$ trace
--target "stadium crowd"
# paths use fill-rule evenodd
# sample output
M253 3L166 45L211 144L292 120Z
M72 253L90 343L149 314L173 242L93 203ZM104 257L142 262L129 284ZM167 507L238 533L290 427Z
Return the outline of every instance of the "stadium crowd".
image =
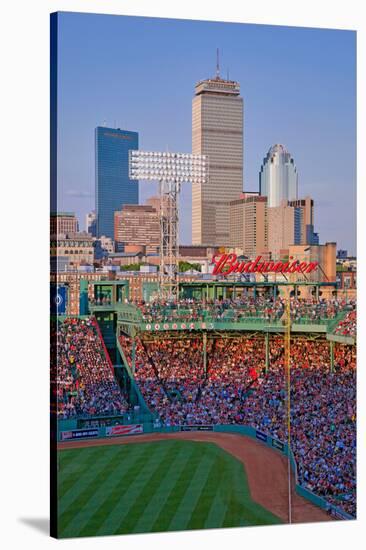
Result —
M207 336L206 341L201 333L166 333L162 339L158 334L150 334L135 340L136 347L133 354L131 338L121 335L119 339L128 364L133 367L131 356L135 356L134 377L149 408L163 425L241 424L250 426L283 442L287 441L287 407L288 389L286 383L283 336L271 334L269 340L269 363L266 369L266 341L263 333ZM291 406L291 446L297 465L298 480L306 488L355 516L356 394L356 347L334 343L334 364L330 365L330 342L320 334L309 336L292 336L291 343L290 386ZM69 318L53 325L52 344L51 386L59 418L118 415L130 411L130 405L115 379L94 318ZM292 300L292 319L311 313L316 318L333 318L341 310L350 309L333 332L343 335L356 335L356 316L354 303L335 300L318 304ZM200 319L204 307L195 301L186 300L184 304L175 305L140 304L145 319L168 320L181 311L188 311L189 319ZM258 307L271 319L283 316L284 302L262 299L246 303L247 309L257 316ZM240 315L226 300L209 304L211 314L220 319L233 309Z
M158 414L165 425L200 424L245 424L262 431L281 441L287 441L286 401L287 397L283 341L281 337L271 335L269 369L265 370L265 336L246 337L209 339L207 343L207 364L204 366L202 337L152 339L148 341L137 340L135 378L149 407ZM342 508L351 514L355 514L355 347L336 344L334 369L331 369L329 342L322 338L312 340L305 337L295 337L291 346L291 431L292 447L297 464L299 481L303 486ZM131 343L126 336L121 336L120 342L127 358L131 365Z
M181 299L177 302L154 301L149 303L139 301L137 304L142 314L142 321L147 322L171 322L178 321L189 322L209 320L222 320L239 321L248 317L263 318L268 321L275 321L281 319L285 310L285 302L282 297L256 296L247 295L240 297L228 299L207 300L203 302L195 299ZM355 307L353 300L343 299L304 299L292 297L290 304L291 319L295 322L303 318L315 321L334 319L340 312Z
M70 318L62 322L56 322L51 335L51 344L54 348L51 352L51 388L53 392L53 401L56 405L56 411L59 418L65 419L77 416L121 414L129 410L129 404L122 394L107 358L93 318L80 319L76 318Z
M344 336L349 336L354 337L356 334L357 325L356 310L352 310L347 313L345 317L339 322L335 329L334 333Z

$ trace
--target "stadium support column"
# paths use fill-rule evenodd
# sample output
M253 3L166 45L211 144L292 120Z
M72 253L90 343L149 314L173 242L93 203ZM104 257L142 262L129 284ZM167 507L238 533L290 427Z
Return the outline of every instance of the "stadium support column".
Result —
M265 371L267 374L269 367L269 332L266 332L265 335Z
M206 331L203 331L203 357L204 373L206 377L207 371L207 335Z
M333 373L334 371L334 341L331 340L330 343L330 372Z

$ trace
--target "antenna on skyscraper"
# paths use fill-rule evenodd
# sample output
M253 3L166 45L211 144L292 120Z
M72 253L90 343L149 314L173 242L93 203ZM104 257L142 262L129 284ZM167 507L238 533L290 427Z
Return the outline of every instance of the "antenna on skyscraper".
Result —
M219 60L220 62L219 57L219 48L217 48L217 52L215 53L217 53L216 66L216 78L219 79L220 77L220 67Z

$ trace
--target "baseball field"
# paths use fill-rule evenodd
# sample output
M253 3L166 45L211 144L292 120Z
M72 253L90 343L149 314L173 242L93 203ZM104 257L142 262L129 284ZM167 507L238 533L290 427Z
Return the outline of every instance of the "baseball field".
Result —
M278 524L287 521L286 475L283 459L280 454L244 437L228 434L180 434L173 437L152 434L145 436L134 436L110 440L88 441L77 441L59 445L59 512L59 538L150 532ZM298 497L293 497L299 499L293 503L301 521L316 521L328 519L323 512ZM278 491L274 490L278 479ZM268 485L272 480L272 490Z
M246 474L241 463L213 443L171 440L139 443L127 445L101 446L66 450L60 453L59 517L61 537L87 536L222 527L226 527L280 523L278 518L251 499Z

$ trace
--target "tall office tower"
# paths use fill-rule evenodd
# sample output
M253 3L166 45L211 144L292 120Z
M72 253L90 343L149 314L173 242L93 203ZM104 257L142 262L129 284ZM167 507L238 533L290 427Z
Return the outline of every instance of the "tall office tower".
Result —
M192 153L208 155L209 161L209 175L207 183L199 185L195 183L192 187L192 243L217 246L230 246L229 217L229 202L239 198L243 188L243 100L240 96L240 87L238 82L222 79L217 68L216 77L198 82L195 87L195 95L192 102Z
M116 251L124 251L126 246L141 246L146 249L146 254L157 254L159 249L160 228L159 219L159 213L150 205L123 205L121 210L114 213L114 235Z
M281 251L287 250L290 245L315 245L319 243L318 235L314 232L313 217L314 219L313 207L314 203L310 197L305 197L307 198L294 201L282 201L280 206L268 208L268 248L272 255L272 258L277 259L281 255Z
M266 253L268 249L268 231L267 208L267 198L258 195L258 193L243 193L241 198L230 202L230 217L229 215L230 239L233 247L238 248L247 256L252 258Z
M279 207L283 200L296 200L298 197L298 173L293 159L290 154L282 144L275 144L269 150L262 164L259 175L259 189L260 195L267 197L268 203L268 207Z
M51 212L50 217L50 235L77 233L79 230L79 226L77 218L73 212Z
M96 127L95 132L95 171L96 233L97 237L103 236L114 238L114 212L120 209L121 204L138 204L138 181L129 179L129 150L138 149L138 133L124 130L104 127Z
M93 211L87 214L86 213L85 222L86 232L91 234L94 237L96 237L96 213L94 209Z

